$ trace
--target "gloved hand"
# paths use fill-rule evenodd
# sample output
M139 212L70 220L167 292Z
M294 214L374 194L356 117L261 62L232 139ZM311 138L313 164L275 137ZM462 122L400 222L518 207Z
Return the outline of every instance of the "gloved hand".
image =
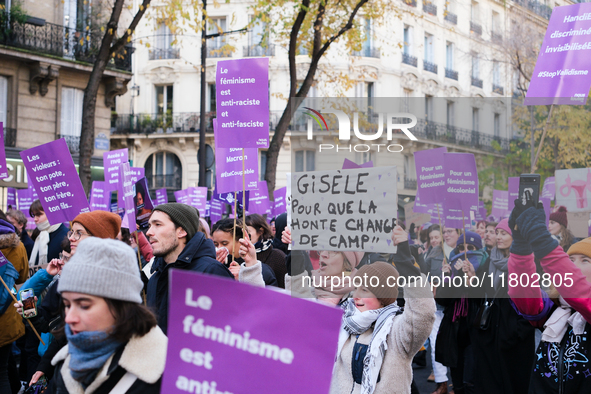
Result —
M528 199L524 205L521 200L515 200L515 206L514 213L517 209L518 214L514 221L520 234L531 247L537 260L543 258L558 246L558 243L550 234L546 226L546 221L544 209L542 203L538 203L538 207L534 207L533 202ZM511 227L511 219L510 224Z
M520 199L517 199L513 202L515 203L514 207L509 218L509 226L512 231L512 235L513 241L509 252L519 255L524 255L522 256L530 255L532 251L530 244L526 240L521 233L518 227L515 223L518 217L527 209L535 206L532 200L528 200L525 206Z

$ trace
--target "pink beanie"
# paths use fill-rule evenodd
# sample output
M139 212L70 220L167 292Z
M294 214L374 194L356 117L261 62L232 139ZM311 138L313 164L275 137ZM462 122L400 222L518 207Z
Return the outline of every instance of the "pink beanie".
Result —
M351 265L352 269L355 269L359 264L364 255L364 252L353 252L349 251L347 252L343 252L344 255Z
M512 235L512 232L510 228L508 223L508 219L502 219L498 224L495 229L501 229Z

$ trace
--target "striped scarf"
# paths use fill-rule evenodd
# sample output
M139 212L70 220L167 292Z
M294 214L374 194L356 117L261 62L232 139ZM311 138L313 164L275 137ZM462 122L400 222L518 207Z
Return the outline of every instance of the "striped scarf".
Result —
M379 374L387 347L387 338L391 331L395 316L402 313L403 309L399 307L394 303L379 309L360 312L355 305L353 299L349 298L342 306L344 313L338 347L339 353L350 335L358 335L363 333L375 325L365 358L364 363L361 394L370 394L374 392Z

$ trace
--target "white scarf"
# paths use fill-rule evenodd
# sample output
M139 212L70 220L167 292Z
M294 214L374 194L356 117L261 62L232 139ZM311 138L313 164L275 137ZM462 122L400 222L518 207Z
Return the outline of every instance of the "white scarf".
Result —
M580 313L573 310L571 306L560 295L559 299L560 303L560 307L555 310L544 325L544 329L541 340L545 342L560 343L562 340L567 330L569 324L573 329L574 335L580 335L584 333L586 321Z
M350 335L356 335L361 334L366 331L375 323L374 330L368 347L368 351L364 359L361 394L372 394L375 390L377 381L387 347L387 337L391 331L395 315L402 313L402 308L398 307L396 303L391 304L383 308L361 312L357 308L354 303L353 299L349 298L342 306L345 312L338 342L338 355L341 351L346 341Z
M43 265L48 263L47 259L48 249L48 245L50 241L50 237L49 234L57 230L61 225L61 223L55 224L57 225L50 226L48 221L37 224L37 228L41 231L40 232L37 238L36 238L29 262L29 266L34 267L37 256L39 256L39 258L36 265ZM24 228L23 231L27 231Z

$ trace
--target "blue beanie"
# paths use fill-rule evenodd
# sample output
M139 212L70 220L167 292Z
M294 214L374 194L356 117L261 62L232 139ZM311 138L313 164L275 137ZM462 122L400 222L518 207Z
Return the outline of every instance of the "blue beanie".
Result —
M470 231L466 231L465 234L460 235L460 236L457 242L456 247L460 246L460 245L464 244L464 236L466 239L465 244L470 244L476 247L476 249L482 249L482 241L480 235L474 232Z

